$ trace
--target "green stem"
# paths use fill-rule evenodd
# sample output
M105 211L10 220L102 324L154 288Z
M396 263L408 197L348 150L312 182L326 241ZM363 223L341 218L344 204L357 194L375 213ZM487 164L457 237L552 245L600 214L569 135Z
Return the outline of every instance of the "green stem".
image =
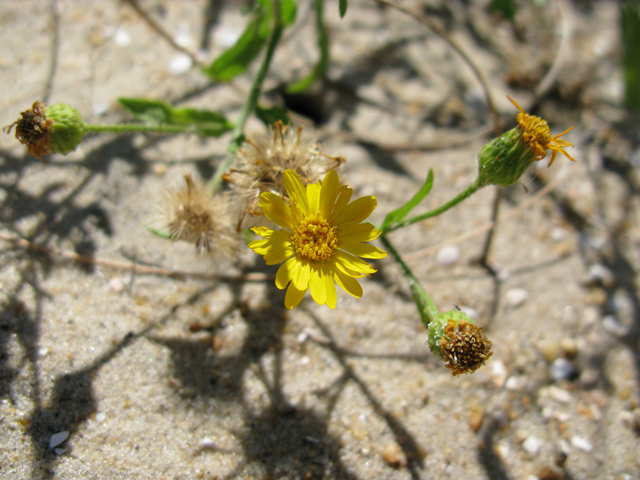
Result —
M400 265L407 280L412 293L412 297L416 303L422 322L425 328L435 319L439 312L433 301L423 288L406 263L402 259L389 240L383 233L379 238L383 244L391 254L396 262Z
M414 216L388 227L384 231L384 233L388 233L403 227L431 217L437 216L453 207L461 202L486 185L479 177L473 183L451 200L437 208L419 215Z
M84 124L84 133L146 133L150 132L155 133L179 133L191 130L195 131L193 125L156 125L134 124L94 125L96 124Z
M214 176L207 187L207 191L211 193L215 192L221 182L222 175L230 166L234 160L233 156L244 141L244 127L249 117L256 107L261 93L263 83L268 73L273 56L282 34L284 28L281 17L280 8L280 0L273 0L273 10L275 21L273 29L266 52L261 65L255 77L248 97L245 103L232 133L233 139L227 150L231 153L218 168Z

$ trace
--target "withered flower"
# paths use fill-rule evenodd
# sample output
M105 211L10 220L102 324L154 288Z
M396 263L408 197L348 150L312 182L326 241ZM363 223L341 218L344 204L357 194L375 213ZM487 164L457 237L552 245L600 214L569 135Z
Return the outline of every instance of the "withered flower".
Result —
M12 124L2 128L5 133L10 134L13 127L16 127L15 136L22 144L26 145L29 153L45 163L41 156L55 153L66 154L76 149L83 139L85 132L85 125L78 111L69 105L65 104L55 104L48 107L36 100L30 110L21 112L21 118Z
M440 314L429 325L429 344L431 351L445 362L445 366L451 370L454 377L463 373L472 373L485 364L492 354L491 349L492 343L479 327L463 312L456 310Z
M4 133L10 134L13 127L16 126L15 136L22 144L26 145L29 153L45 163L41 155L51 153L50 138L51 134L51 130L54 120L50 118L46 118L46 108L44 104L37 101L33 103L32 108L20 113L21 118L14 122L14 123L3 128Z

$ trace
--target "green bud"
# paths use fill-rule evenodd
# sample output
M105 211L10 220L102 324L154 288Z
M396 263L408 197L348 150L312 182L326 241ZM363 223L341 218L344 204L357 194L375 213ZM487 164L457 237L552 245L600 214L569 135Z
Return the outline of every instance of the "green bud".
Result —
M533 161L538 161L544 159L549 151L551 151L549 166L551 166L557 154L561 153L571 160L576 161L563 149L573 145L569 142L559 138L567 133L572 127L557 135L552 137L547 121L539 117L527 114L521 108L514 100L506 96L520 112L517 116L518 126L486 144L478 154L479 172L479 180L483 186L490 184L504 186L510 186L517 182Z
M473 373L485 363L492 354L491 350L492 344L483 332L481 328L476 325L474 321L463 312L455 310L439 314L428 326L428 341L430 349L436 356L444 361L447 368L451 369L454 376L464 373Z
M485 185L492 184L506 187L515 184L534 161L535 153L522 139L522 129L518 126L491 141L483 147L478 156L479 170L479 177Z
M83 139L85 130L85 124L81 117L79 111L67 104L54 104L46 108L46 118L52 119L54 122L51 127L50 144L50 149L51 153L59 153L65 155L76 149Z

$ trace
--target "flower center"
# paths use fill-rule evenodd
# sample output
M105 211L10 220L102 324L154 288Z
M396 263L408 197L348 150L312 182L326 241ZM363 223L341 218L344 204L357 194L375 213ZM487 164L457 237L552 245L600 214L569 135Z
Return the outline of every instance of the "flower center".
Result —
M517 116L517 120L523 132L523 140L530 145L536 156L535 159L540 160L546 156L546 151L549 147L549 145L552 140L550 130L546 121L538 117L521 112Z
M331 257L338 246L338 240L337 229L328 221L320 215L312 215L301 221L295 228L292 235L293 244L297 253L307 259L319 262L325 262Z

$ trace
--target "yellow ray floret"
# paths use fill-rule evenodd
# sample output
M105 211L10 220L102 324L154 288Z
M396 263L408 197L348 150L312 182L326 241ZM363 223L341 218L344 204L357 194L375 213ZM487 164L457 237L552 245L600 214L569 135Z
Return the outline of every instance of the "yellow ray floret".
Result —
M544 159L547 154L547 150L551 150L550 160L548 166L551 166L557 154L561 153L572 161L576 162L576 160L564 150L564 147L574 146L570 142L559 139L573 128L572 127L557 135L552 137L547 122L539 117L527 114L522 109L512 98L507 95L508 98L520 112L517 116L517 120L523 132L523 139L528 144L535 154L534 160L538 161Z
M298 305L308 290L314 300L321 305L326 304L333 309L337 303L336 283L349 294L360 299L363 293L357 279L376 272L370 264L362 258L377 259L386 257L386 252L365 242L377 239L381 232L368 222L362 223L378 205L374 196L366 196L350 202L353 190L345 186L341 186L336 171L329 171L323 180L305 187L300 178L294 171L288 169L283 172L283 182L290 200L290 204L275 194L268 192L262 193L258 205L264 215L284 230L275 231L265 227L256 227L251 230L264 239L250 242L249 246L256 253L263 256L268 265L283 263L276 274L276 286L280 289L288 288L284 299L286 308L291 309Z

